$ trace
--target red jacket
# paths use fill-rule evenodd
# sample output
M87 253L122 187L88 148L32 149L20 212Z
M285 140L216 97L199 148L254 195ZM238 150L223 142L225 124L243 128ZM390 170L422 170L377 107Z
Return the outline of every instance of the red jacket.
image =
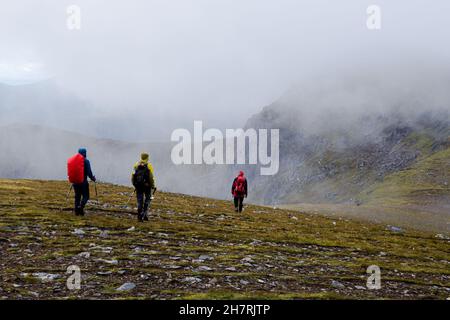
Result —
M245 177L243 172L241 171L238 176L234 179L231 190L232 195L235 197L240 197L247 196L247 181Z

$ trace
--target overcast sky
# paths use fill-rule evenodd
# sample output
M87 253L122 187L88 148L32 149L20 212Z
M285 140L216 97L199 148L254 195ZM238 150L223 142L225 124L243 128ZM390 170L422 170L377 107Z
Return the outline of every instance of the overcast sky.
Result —
M370 65L383 66L411 60L413 65L432 61L446 66L450 66L450 0L371 1L359 0L328 1L272 0L85 0L17 0L1 2L0 11L0 82L15 84L27 83L50 78L63 88L83 99L91 101L94 107L113 113L145 108L166 122L158 124L166 127L191 126L194 119L205 120L208 126L221 127L242 126L248 117L278 98L299 80L303 81L318 73ZM377 4L381 9L381 30L367 30L367 6ZM68 30L66 9L73 3L81 8L81 30Z

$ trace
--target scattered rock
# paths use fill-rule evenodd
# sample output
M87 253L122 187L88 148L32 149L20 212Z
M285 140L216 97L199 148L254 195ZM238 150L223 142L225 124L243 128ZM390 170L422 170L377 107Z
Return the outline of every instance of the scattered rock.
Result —
M243 280L238 281L240 282L240 284L244 285L248 285L249 283L249 281Z
M131 282L126 282L128 283L125 283L115 290L118 291L128 291L133 290L136 286L135 284Z
M195 283L200 282L201 282L201 279L197 277L185 277L183 280L183 282Z
M232 272L236 271L236 268L235 267L229 267L224 269L228 271L234 271Z
M100 251L104 253L108 253L108 254L112 252L113 248L111 247L110 247L94 246L96 245L92 246L91 247L89 250Z
M393 232L403 232L403 229L399 227L393 226L388 226L389 230L391 230Z
M207 255L200 255L198 259L199 260L203 261L207 260L211 260L215 259L211 256Z
M118 260L115 259L111 260L102 259L98 259L97 261L102 262L109 264L117 265L118 264Z
M331 286L332 286L336 288L342 289L345 288L345 287L346 286L341 283L335 280L332 280L331 282Z
M196 269L199 271L209 271L213 270L213 269L207 266L200 266Z
M74 232L73 230L72 234L79 235L84 235L85 233L85 231L81 229L74 229Z
M55 279L59 278L59 275L55 274L46 273L40 272L36 273L33 273L32 275L37 278L39 278L41 281L46 282L53 281Z
M130 232L135 230L135 227L133 226L129 228L128 227L127 231L131 231Z
M83 258L87 258L86 259L90 257L90 252L82 252L77 255Z
M157 233L158 238L159 237L162 237L167 238L168 236L168 234L164 233Z
M244 258L240 260L243 262L252 263L255 261L250 257L244 257Z
M101 272L97 272L97 275L103 276L107 276L112 274L112 272L110 271L103 271L105 272L99 271Z

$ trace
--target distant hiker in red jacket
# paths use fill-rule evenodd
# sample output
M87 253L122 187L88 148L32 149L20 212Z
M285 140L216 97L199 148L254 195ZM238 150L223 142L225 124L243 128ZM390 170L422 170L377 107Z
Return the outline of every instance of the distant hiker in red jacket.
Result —
M243 203L244 197L247 197L247 180L244 175L244 171L240 171L238 175L234 180L232 185L231 192L234 198L234 204L236 213L237 212L242 212L243 208Z
M80 148L77 154L68 159L67 167L68 165L68 177L70 182L72 183L75 194L75 206L74 210L76 215L81 215L82 217L85 213L84 208L89 199L89 187L88 178L95 183L96 179L92 172L90 162L87 158L87 150L84 148Z

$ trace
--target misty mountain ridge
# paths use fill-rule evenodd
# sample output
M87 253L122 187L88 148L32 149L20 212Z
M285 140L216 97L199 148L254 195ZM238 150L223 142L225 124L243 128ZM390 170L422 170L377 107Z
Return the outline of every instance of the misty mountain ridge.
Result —
M450 207L450 97L445 88L450 82L437 80L426 83L430 77L425 77L420 81L387 82L379 81L375 87L359 79L355 82L343 78L341 83L319 87L308 87L292 90L248 120L247 128L280 128L280 169L276 176L267 178L257 175L251 167L247 169L255 187L252 193L256 198L252 201L302 210L313 209L322 213L342 215L417 227L442 228L448 232L450 228L449 215ZM406 86L400 90L401 83Z
M45 80L21 85L9 85L0 83L0 125L23 124L46 126L100 138L139 142L164 140L160 135L156 135L156 126L150 123L159 123L161 115L155 114L145 108L134 106L124 105L121 110L112 110L107 107L101 107L62 88L54 80Z
M143 151L150 153L150 160L154 166L157 185L159 189L189 194L206 195L211 195L216 198L226 198L229 191L228 181L231 185L233 176L229 176L227 182L222 184L218 183L227 176L223 171L226 167L196 166L177 166L172 163L170 158L171 150L171 143L138 143L99 138L94 137L56 128L25 124L13 124L0 127L0 147L3 155L0 159L0 176L7 178L38 179L52 179L63 180L67 178L66 169L66 160L82 146L87 148L87 154L91 162L93 171L97 178L101 181L125 185L129 185L133 166ZM210 183L211 180L219 182L211 188Z
M366 116L362 117L350 127L335 129L323 128L321 134L311 134L303 132L301 127L292 127L292 119L296 116L290 112L289 123L285 124L284 115L275 108L265 108L261 114L249 119L248 127L280 127L280 173L270 180L286 179L292 183L283 182L273 188L269 193L278 194L271 200L281 200L288 194L293 192L292 187L299 184L306 184L326 180L348 172L358 167L362 172L353 178L366 182L369 177L360 175L369 171L376 176L378 180L389 174L406 168L416 161L448 148L449 142L450 123L448 119L448 113L426 114L414 120L406 120L397 115L385 116ZM345 201L351 198L340 198L328 193L316 199L310 197L309 201ZM358 184L355 179L355 185L345 187L340 193L348 191L347 187L356 188ZM298 196L302 198L302 192L298 191ZM260 185L269 186L265 182Z

